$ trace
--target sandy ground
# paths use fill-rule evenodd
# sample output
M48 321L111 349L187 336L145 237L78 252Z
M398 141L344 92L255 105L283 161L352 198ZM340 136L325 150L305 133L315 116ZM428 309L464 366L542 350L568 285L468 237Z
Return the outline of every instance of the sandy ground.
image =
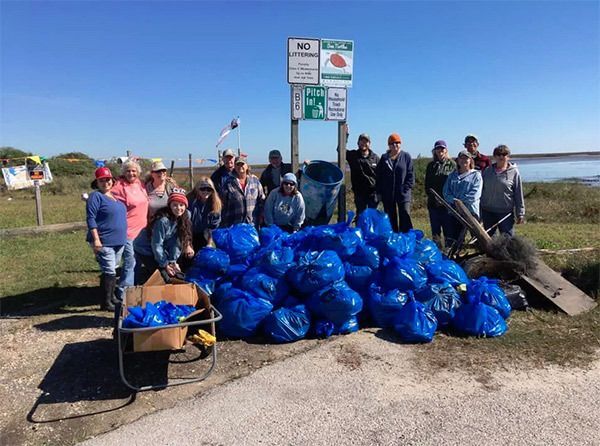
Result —
M169 445L186 444L209 445L393 445L404 444L427 445L451 444L462 445L498 444L523 445L600 445L600 366L598 362L588 371L552 368L543 370L499 372L484 380L458 371L433 373L415 369L412 358L418 354L418 348L393 344L363 331L334 341L263 369L244 378L213 389L203 395L84 443L88 446L126 444L133 445Z

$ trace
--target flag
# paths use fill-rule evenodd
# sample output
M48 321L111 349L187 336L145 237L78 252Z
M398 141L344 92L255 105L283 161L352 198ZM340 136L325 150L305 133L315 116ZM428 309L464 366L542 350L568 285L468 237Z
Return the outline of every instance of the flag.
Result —
M216 147L218 147L228 135L231 131L239 126L240 122L239 116L238 118L231 119L233 120L228 125L221 130L218 141L217 142Z

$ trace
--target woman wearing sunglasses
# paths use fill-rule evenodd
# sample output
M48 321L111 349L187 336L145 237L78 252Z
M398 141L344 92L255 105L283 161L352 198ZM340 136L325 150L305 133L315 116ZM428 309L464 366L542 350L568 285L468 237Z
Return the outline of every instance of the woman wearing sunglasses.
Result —
M219 196L212 181L209 177L202 177L195 186L190 198L190 205L189 209L191 214L193 241L193 247L195 252L207 245L211 238L212 230L218 228L221 221L221 212L222 204Z
M510 148L505 145L499 145L494 149L493 154L494 163L483 171L483 189L481 199L481 215L485 229L491 229L488 234L493 235L496 229L495 225L499 222L497 228L501 234L513 235L514 230L515 214L517 225L525 222L525 210L521 177L517 168L516 164L510 162ZM503 220L506 215L510 216Z
M101 292L100 309L110 311L114 311L117 301L114 295L116 283L116 268L120 261L127 239L127 228L126 209L125 205L114 197L111 191L116 182L109 168L101 167L95 170L95 179L90 186L97 191L91 193L86 203L86 217L88 229L87 239L93 250L101 271L101 278L100 282Z
M305 218L305 204L302 196L298 189L296 176L292 173L287 173L282 178L281 185L270 192L265 204L265 220L266 224L271 225L275 224L284 230L291 233L299 230L303 223Z
M158 210L167 207L168 199L173 189L177 187L176 183L172 178L167 175L167 169L162 161L152 162L150 175L146 179L145 185L149 200L148 219L150 219Z

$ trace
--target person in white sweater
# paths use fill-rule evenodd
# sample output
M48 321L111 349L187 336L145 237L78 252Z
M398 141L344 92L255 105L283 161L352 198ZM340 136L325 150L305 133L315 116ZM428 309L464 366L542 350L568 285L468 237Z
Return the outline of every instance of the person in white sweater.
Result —
M303 223L305 218L305 204L302 196L298 189L296 176L292 173L287 173L282 177L281 185L270 192L265 203L264 213L266 225L276 225L290 233L299 230Z

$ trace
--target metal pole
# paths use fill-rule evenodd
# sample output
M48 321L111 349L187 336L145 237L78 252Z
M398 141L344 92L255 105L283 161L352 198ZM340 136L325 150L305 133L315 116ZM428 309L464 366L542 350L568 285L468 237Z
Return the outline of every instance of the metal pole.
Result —
M193 178L193 170L192 159L192 155L190 152L189 157L189 176L190 186L190 190L194 187Z
M241 141L240 143L241 137L241 125L239 121L239 115L238 117L238 125L237 130L238 130L237 134L238 138L238 157L241 156Z
M40 185L39 181L34 181L35 193L36 215L37 225L39 226L43 226L43 218L42 209L41 194Z
M338 154L338 166L343 173L343 178L338 197L338 222L342 222L346 220L346 195L345 176L346 140L346 121L338 121L338 146L337 150Z
M292 172L295 173L298 171L299 167L299 121L291 119L291 156Z
M171 178L173 175L174 168L175 162L175 160L171 160L170 170L169 175Z
M129 150L127 150L126 153L128 159L129 159L131 155L131 151Z

